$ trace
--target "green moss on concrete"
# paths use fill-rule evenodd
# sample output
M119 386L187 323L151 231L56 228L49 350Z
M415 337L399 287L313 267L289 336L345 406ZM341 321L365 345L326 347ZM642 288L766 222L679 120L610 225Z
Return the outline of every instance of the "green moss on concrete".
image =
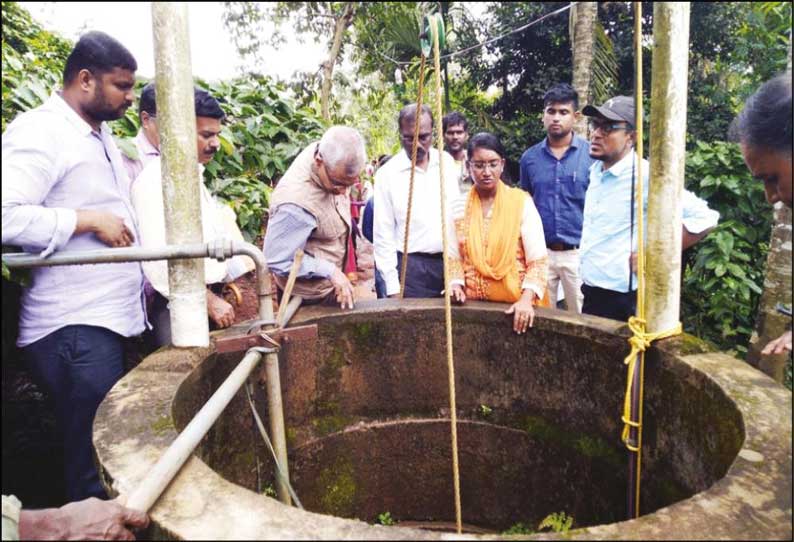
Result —
M345 358L341 348L337 346L334 346L325 361L320 367L320 375L325 378L330 379L338 378L338 372L345 364Z
M256 455L253 449L244 452L230 453L232 457L229 466L230 470L235 473L250 472L256 468Z
M660 477L658 484L655 488L659 502L670 503L674 503L685 499L692 495L691 493L668 478Z
M665 350L672 350L677 356L686 356L711 352L716 350L702 339L686 333L682 333L670 341L670 347L665 347Z
M545 419L537 416L527 415L521 420L519 427L536 439L566 447L592 459L600 460L617 467L621 467L624 463L623 457L618 450L611 446L603 439L597 436L576 432L572 432L552 424Z
M561 442L565 441L566 437L566 433L558 427L552 425L545 419L535 416L528 415L523 420L522 427L529 435L543 440Z
M166 415L161 415L158 419L154 421L151 425L152 430L159 436L165 433L171 429L175 429L173 420L170 416Z
M314 419L312 423L318 435L323 436L340 431L355 421L355 418L350 417L337 414L333 414Z
M356 323L352 328L351 332L353 341L357 348L361 348L370 352L379 352L383 347L385 337L384 330L382 323L378 321Z
M294 447L297 437L297 431L292 427L286 427L286 439L288 448Z
M353 517L355 513L356 484L354 468L347 458L340 457L337 461L323 469L318 478L319 486L323 491L320 501L323 513L344 517Z
M619 452L610 446L601 438L585 435L578 437L574 442L574 446L579 452L588 457L597 459L601 459L612 465L619 467L624 463L623 458Z

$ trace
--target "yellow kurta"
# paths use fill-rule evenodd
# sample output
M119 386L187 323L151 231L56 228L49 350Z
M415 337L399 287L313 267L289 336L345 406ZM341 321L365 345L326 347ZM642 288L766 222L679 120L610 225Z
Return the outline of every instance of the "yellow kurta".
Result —
M547 268L548 262L542 223L530 195L517 188L510 188L500 182L496 200L486 216L482 216L479 198L474 188L453 205L452 218L448 233L450 237L450 265L451 283L463 285L467 298L513 303L519 299L522 291L526 289L533 289L539 301L535 304L548 307L548 298L546 294Z

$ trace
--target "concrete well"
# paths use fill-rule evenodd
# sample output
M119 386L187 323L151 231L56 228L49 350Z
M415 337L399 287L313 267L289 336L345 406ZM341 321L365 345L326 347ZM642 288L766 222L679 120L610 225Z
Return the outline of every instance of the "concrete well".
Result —
M626 454L620 440L628 332L623 324L599 318L573 317L559 311L538 309L534 328L521 337L512 332L502 304L471 303L453 310L462 506L467 538L491 539L518 522L535 527L549 513L564 511L576 521L566 539L792 539L792 393L738 359L710 351L702 342L688 335L659 342L647 355L641 518L625 522ZM307 510L286 507L266 494L273 481L272 461L255 427L245 395L241 390L152 511L151 537L231 539L375 539L456 538L453 533L424 529L454 528L443 307L441 300L389 301L362 303L353 311L316 308L302 309L292 323L318 323L319 340L285 345L280 356L291 473L294 487ZM93 439L104 480L112 493L131 491L243 355L216 355L212 349L161 349L115 385L97 413ZM258 383L254 397L261 416L266 419L266 398ZM399 523L395 526L370 525L385 511ZM534 538L562 536L544 533Z

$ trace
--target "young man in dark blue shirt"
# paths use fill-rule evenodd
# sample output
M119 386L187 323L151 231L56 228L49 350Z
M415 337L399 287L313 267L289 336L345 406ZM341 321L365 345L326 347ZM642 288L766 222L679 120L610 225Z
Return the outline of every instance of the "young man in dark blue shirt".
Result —
M592 160L589 155L589 142L573 132L573 126L580 116L578 94L569 84L561 83L548 90L544 96L543 122L548 136L524 152L520 161L520 185L531 194L542 220L549 258L548 277L548 290L552 307L556 307L558 288L562 284L567 310L581 314L582 303L581 280L579 270L579 245L581 236L585 195L589 182L589 170Z

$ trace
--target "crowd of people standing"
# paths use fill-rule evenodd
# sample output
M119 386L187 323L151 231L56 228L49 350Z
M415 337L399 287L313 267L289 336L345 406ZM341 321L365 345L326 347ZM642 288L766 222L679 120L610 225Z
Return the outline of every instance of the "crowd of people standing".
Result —
M534 306L558 306L558 291L563 291L566 310L622 320L634 314L637 283L633 261L637 248L631 182L640 161L647 188L648 163L635 153L634 98L619 95L598 106L581 106L572 86L558 83L545 93L542 117L547 136L520 157L520 187L509 186L502 179L507 156L498 136L486 132L469 136L469 124L461 113L449 113L442 122L447 151L433 149L433 115L429 108L406 104L395 117L402 150L388 160L380 159L374 177L374 193L364 207L360 228L374 243L380 297L441 297L444 289L444 266L450 266L452 296L459 304L474 299L506 303L512 329L522 335L533 325ZM122 156L105 121L119 119L134 102L136 60L118 41L99 31L81 36L65 64L62 87L41 106L15 118L2 137L2 242L45 257L54 252L133 246L158 246L165 243L161 172L154 87L147 85L139 102L141 130L135 140L137 155ZM135 538L130 529L147 525L147 515L125 508L122 501L107 501L92 458L91 425L98 405L123 373L124 339L154 328L154 345L169 344L168 286L162 262L36 268L22 296L18 344L35 379L55 400L58 426L65 439L65 478L70 504L60 509L27 512L16 499L3 497L3 539L9 533L27 538ZM360 184L367 161L364 137L353 127L335 126L302 150L274 189L263 251L280 291L299 248L305 252L294 291L307 302L354 308L354 293L347 268L358 213L351 213L350 188ZM768 200L792 205L791 140L791 74L767 82L748 102L733 131L752 174L764 182ZM232 213L203 188L201 169L218 149L223 113L216 99L202 89L195 89L196 139L204 241L240 235ZM218 293L253 266L245 257L205 262L208 317L215 328L229 327L235 311ZM685 249L704 237L720 218L704 201L684 191L682 245ZM768 352L791 351L791 331L769 346ZM444 260L440 206L446 208L449 259ZM589 117L589 140L574 132L573 126L581 114ZM404 292L398 270L408 257ZM402 253L406 225L410 224L407 254ZM412 142L418 128L418 145L412 166ZM413 173L414 187L409 209L409 179ZM438 182L444 182L446 197L442 203Z

